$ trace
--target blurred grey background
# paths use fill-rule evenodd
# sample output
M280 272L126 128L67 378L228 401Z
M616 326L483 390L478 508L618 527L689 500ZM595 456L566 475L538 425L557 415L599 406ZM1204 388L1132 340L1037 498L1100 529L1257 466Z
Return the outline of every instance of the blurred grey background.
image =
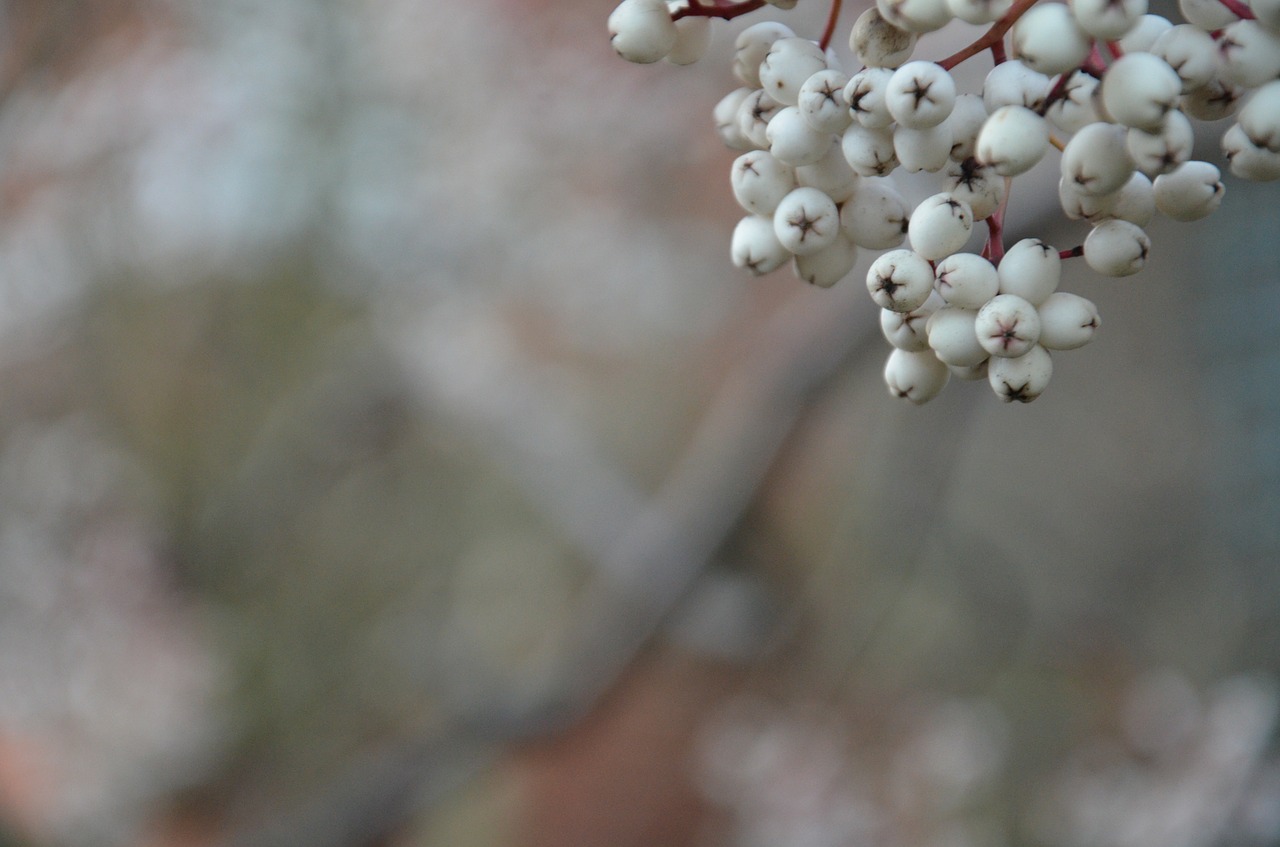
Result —
M1050 390L1029 407L1002 405L982 383L957 383L920 409L889 398L880 375L887 347L860 281L871 255L835 290L811 290L785 271L752 280L729 265L728 236L738 216L710 109L734 84L727 59L734 33L760 14L718 27L709 57L691 68L629 66L610 53L604 27L612 0L366 0L5 0L0 22L0 845L243 845L861 847L1272 845L1280 842L1280 762L1274 743L1280 651L1280 354L1277 187L1229 181L1224 207L1207 222L1153 224L1153 259L1138 277L1110 281L1070 262L1062 286L1099 304L1103 329L1089 346L1057 356ZM1052 164L1014 182L1008 241L1034 234L1067 249L1086 233L1055 215ZM977 32L959 25L923 40L916 54L942 56ZM807 0L784 19L816 36L827 9ZM1200 155L1219 164L1218 125L1208 127Z

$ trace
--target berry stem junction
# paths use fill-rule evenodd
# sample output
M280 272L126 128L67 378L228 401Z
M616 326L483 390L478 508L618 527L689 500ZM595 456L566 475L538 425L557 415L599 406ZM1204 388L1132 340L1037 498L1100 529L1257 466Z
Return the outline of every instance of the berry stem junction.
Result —
M990 29L967 47L938 62L942 68L949 71L964 61L988 49L994 49L996 44L1002 44L1003 37L1019 18L1029 10L1039 0L1017 0L1007 13L992 25Z

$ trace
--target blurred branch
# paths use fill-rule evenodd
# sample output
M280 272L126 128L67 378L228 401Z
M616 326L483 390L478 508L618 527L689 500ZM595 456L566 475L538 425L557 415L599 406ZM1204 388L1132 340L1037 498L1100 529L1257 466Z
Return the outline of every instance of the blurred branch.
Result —
M446 738L406 743L355 766L309 807L262 830L230 841L238 847L356 847L375 844L417 810L429 807L491 761L501 743L560 732L589 711L659 628L679 599L685 595L752 502L782 446L812 399L858 348L877 339L865 295L852 285L825 292L802 290L777 312L735 372L726 380L669 478L645 503L584 430L568 417L538 374L505 360L481 370L504 374L499 391L461 390L457 382L458 339L434 339L409 357L422 399L430 410L443 410L481 437L501 444L503 460L529 488L531 497L598 566L598 577L583 603L570 643L548 685L536 696L506 692L457 704L457 729Z

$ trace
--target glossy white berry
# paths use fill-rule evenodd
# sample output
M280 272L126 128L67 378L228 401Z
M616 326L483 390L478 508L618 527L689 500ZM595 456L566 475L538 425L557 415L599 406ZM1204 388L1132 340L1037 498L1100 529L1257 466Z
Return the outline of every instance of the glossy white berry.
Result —
M987 377L992 388L999 397L1006 402L1031 402L1043 393L1051 378L1053 369L1051 356L1043 346L1036 345L1024 355L1016 358L992 357L989 362Z
M1027 238L1019 241L1007 250L998 267L999 293L1016 295L1036 306L1040 305L1057 289L1061 276L1061 260L1055 248L1036 238Z
M974 310L978 309L999 292L999 281L996 267L988 259L973 253L957 252L938 262L935 273L935 288L947 305Z
M730 92L721 99L713 109L713 121L717 132L722 141L730 150L748 150L754 147L750 139L744 135L739 125L738 114L741 105L752 92L750 88L742 87Z
M927 320L926 329L929 347L940 361L948 365L962 367L974 367L989 358L990 354L979 342L975 324L978 312L973 309L951 306L946 306L935 311Z
M908 227L908 238L911 248L924 259L935 260L946 257L960 249L967 242L973 227L972 211L967 204L944 192L930 196L919 204L912 215ZM930 268L930 283L933 278L933 272Z
M1280 80L1276 80L1259 87L1240 111L1237 122L1253 146L1275 153L1280 153Z
M1074 18L1082 29L1091 36L1097 39L1110 41L1119 39L1132 30L1147 11L1148 5L1147 0L1070 0L1070 5Z
M1026 354L1038 341L1040 334L1040 318L1035 306L1021 297L1011 294L998 294L979 309L975 318L974 329L980 345L992 356L1013 358Z
M1003 16L1011 7L1014 0L947 0L947 7L954 17L974 25L984 25L993 23Z
M1175 25L1167 18L1160 15L1148 13L1141 16L1133 28L1118 40L1118 45L1123 53L1148 52L1158 37Z
M1225 6L1216 0L1178 0L1178 6L1183 18L1188 22L1206 31L1216 31L1239 19L1236 15Z
M1072 75L1064 85L1063 96L1051 104L1045 114L1046 118L1055 126L1069 133L1075 133L1088 124L1102 120L1094 104L1099 82L1094 77L1078 72L1068 72Z
M885 95L888 82L892 77L893 71L887 68L868 67L854 75L846 87L844 93L852 118L861 125L870 128L883 128L889 126L893 121L885 102Z
M665 0L622 0L608 18L607 27L611 37L611 45L617 54L628 61L645 64L656 62L665 57L675 45L677 38L677 29Z
M794 260L794 271L799 278L818 287L830 287L848 275L857 261L858 249L846 235L840 233L831 244L813 253L805 255L797 255Z
M894 349L887 359L884 372L884 379L892 396L904 399L920 405L938 395L949 380L950 372L930 351L912 352Z
M1096 225L1085 239L1083 254L1087 264L1094 270L1102 275L1116 277L1127 276L1139 272L1143 267L1149 254L1151 243L1147 233L1135 224L1124 220L1110 219Z
M857 245L870 249L885 249L897 247L903 243L907 234L909 212L907 203L889 178L870 178L860 180L853 194L841 207L840 216L842 229Z
M882 308L903 312L909 312L922 306L933 291L933 270L927 260L910 250L898 249L884 253L874 261L868 272L866 280L868 289L875 303Z
M1173 68L1182 82L1182 90L1184 94L1206 85L1214 78L1218 68L1217 44L1207 32L1191 24L1182 24L1173 27L1161 34L1151 46L1149 52L1161 58Z
M794 168L796 185L813 187L822 191L838 204L842 204L850 198L855 191L860 178L852 170L845 159L839 145L833 143L825 156L814 164L800 166Z
M851 30L849 40L850 48L861 62L868 67L896 68L909 59L914 49L918 35L895 25L884 18L878 9L873 6L859 16Z
M1006 179L995 174L992 168L981 165L971 158L948 166L947 171L946 189L953 197L968 204L975 220L985 220L998 209L1005 195Z
M1241 178L1259 182L1280 179L1280 154L1254 145L1241 125L1237 123L1232 125L1224 134L1221 142L1224 153L1228 160L1231 173Z
M792 166L813 164L821 159L835 142L835 135L816 129L806 120L797 107L787 106L777 111L767 124L765 136L769 144L769 151L780 161Z
M1049 75L1064 73L1077 67L1085 61L1091 48L1091 38L1079 27L1066 4L1055 2L1043 2L1031 7L1013 27L1011 33L1012 55L1034 70Z
M737 119L739 132L756 149L765 149L769 146L766 133L769 121L783 106L762 90L756 89L744 98L738 109Z
M1146 227L1154 216L1156 209L1152 181L1142 173L1135 173L1121 190L1114 195L1115 200L1106 216L1128 221L1142 227Z
M774 40L760 66L759 75L761 86L773 99L785 105L795 106L798 102L800 88L809 77L828 66L824 52L816 43L799 37L785 37Z
M1109 194L1121 188L1128 180L1136 168L1126 149L1126 129L1115 124L1098 122L1081 128L1065 146L1060 161L1061 175L1073 183L1076 190L1087 195Z
M744 210L757 215L772 215L781 199L797 186L793 167L779 161L767 151L750 151L738 157L733 163L730 180L734 197Z
M1101 84L1101 93L1104 106L1113 119L1126 126L1152 131L1158 129L1166 114L1177 106L1182 92L1182 80L1166 61L1150 53L1130 53L1116 60L1107 70Z
M893 131L894 152L900 167L909 173L940 171L949 164L953 138L949 121L944 121L941 125L922 129L916 129L900 125L896 126Z
M896 348L912 352L918 352L930 349L926 329L928 317L945 304L935 291L923 305L909 312L898 312L881 308L880 322L883 335L890 344Z
M935 31L950 22L952 15L945 0L876 0L876 7L885 20L902 29L917 33L925 33Z
M951 75L938 64L925 61L913 61L903 65L894 72L885 88L885 103L890 114L900 125L916 129L922 129L937 126L949 116L954 106L957 94L955 82Z
M1058 193L1060 206L1067 217L1072 220L1084 219L1093 222L1111 217L1111 212L1119 200L1119 190L1107 194L1089 195L1082 193L1076 183L1064 176L1058 182Z
M732 263L737 267L750 271L754 275L763 275L775 270L791 258L792 254L780 243L776 235L771 217L751 215L740 220L735 227L731 239L730 251Z
M1053 84L1049 76L1034 70L1017 60L1009 60L995 66L987 75L983 82L982 98L987 111L991 113L1006 105L1020 105L1032 109L1040 109Z
M677 36L674 44L665 57L666 61L676 65L689 65L695 63L705 54L711 39L711 18L698 16L689 16L676 21Z
M1036 165L1049 149L1049 127L1044 117L1021 105L1007 105L999 108L988 118L978 136L975 149L975 157L981 164L991 166L998 175L1010 177L1024 173Z
M841 140L841 147L846 160L855 173L861 176L886 176L894 170L898 164L894 146L892 129L888 127L878 128L870 128L854 123L844 133Z
M1221 31L1217 40L1220 62L1219 71L1222 78L1246 87L1257 87L1280 76L1280 33L1270 30L1253 20L1241 20L1228 25Z
M1101 324L1097 308L1091 301L1072 293L1059 291L1052 294L1038 308L1040 320L1040 345L1051 350L1065 350L1079 348L1090 341Z
M1218 168L1210 163L1202 161L1188 161L1171 172L1156 177L1153 182L1154 198L1157 209L1167 217L1180 221L1192 221L1206 217L1218 208L1225 191Z
M829 133L839 133L849 126L853 119L844 91L850 80L842 71L829 68L816 72L801 86L798 98L798 107L807 122L817 130Z
M759 73L760 66L774 42L781 38L795 37L795 32L784 24L772 21L764 21L749 26L740 32L735 41L735 54L733 62L733 72L738 79L751 88L761 88Z
M788 250L798 256L815 253L833 243L840 233L839 212L831 198L817 189L810 187L798 187L787 194L779 203L773 215L774 229L780 243Z
M1163 123L1157 132L1151 133L1136 129L1130 129L1126 138L1126 148L1138 170L1150 177L1169 172L1189 159L1194 143L1194 131L1189 119L1180 111L1174 110L1167 114Z

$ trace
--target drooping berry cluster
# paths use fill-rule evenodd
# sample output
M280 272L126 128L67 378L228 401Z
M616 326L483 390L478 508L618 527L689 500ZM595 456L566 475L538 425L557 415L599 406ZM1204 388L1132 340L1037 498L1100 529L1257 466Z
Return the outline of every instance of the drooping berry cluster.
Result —
M732 193L746 213L732 232L732 263L759 276L790 263L800 279L829 288L852 271L860 249L881 250L865 280L892 347L884 375L892 394L921 404L938 394L951 377L986 380L1003 400L1029 402L1045 389L1052 371L1051 352L1087 344L1099 324L1097 308L1085 298L1058 290L1062 260L1078 257L1103 276L1125 276L1141 271L1152 245L1144 228L1157 213L1178 221L1196 221L1217 209L1224 192L1219 168L1192 158L1193 122L1236 118L1222 136L1222 151L1233 175L1254 181L1280 180L1280 0L1179 0L1185 24L1147 13L1147 0L881 0L853 24L848 43L860 67L848 76L829 47L841 0L831 0L827 31L815 42L772 20L743 28L736 38L733 72L741 84L715 105L714 120L724 144L741 152L731 169ZM707 50L712 18L729 19L766 7L792 8L795 0L622 0L607 22L615 50L628 61L693 63ZM1013 178L1035 167L1053 147L1060 151L1059 199L1064 215L1092 226L1082 244L1064 251L1030 238L1004 249L1004 214ZM955 19L989 28L967 48L937 61L911 60L919 38ZM895 171L939 173L942 190L910 209L893 180ZM959 93L951 69L988 49L995 63L979 93ZM964 252L979 221L985 225L986 239L977 252Z

